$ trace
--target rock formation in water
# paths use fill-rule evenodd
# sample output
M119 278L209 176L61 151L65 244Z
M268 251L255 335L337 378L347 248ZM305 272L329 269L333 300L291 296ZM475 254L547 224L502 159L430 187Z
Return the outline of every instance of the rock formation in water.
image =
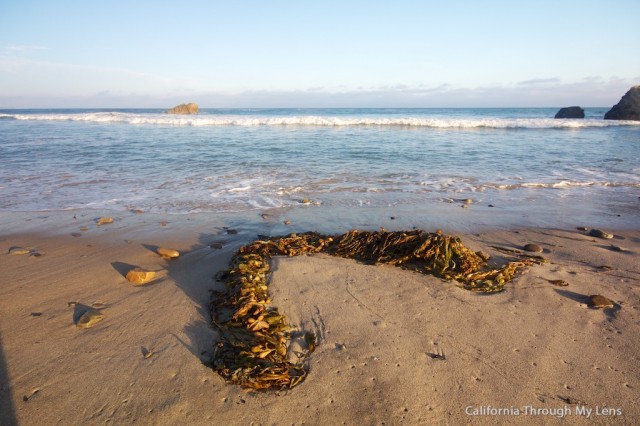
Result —
M561 108L556 114L554 118L559 119L569 119L584 118L585 116L584 111L581 107L577 106L572 106L570 107Z
M181 104L173 108L168 111L169 114L196 114L199 112L199 108L197 104L193 103L190 103L186 104Z
M640 121L640 85L632 87L621 99L618 103L614 106L605 114L604 119L619 120L633 120Z

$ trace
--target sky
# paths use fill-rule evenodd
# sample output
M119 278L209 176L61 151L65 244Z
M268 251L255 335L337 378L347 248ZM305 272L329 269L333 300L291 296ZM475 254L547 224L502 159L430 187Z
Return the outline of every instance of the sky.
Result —
M163 108L190 101L209 108L242 107L487 107L613 106L631 86L640 84L640 0L499 1L495 0L419 1L398 0L338 1L273 0L147 1L66 1L0 0L0 108Z

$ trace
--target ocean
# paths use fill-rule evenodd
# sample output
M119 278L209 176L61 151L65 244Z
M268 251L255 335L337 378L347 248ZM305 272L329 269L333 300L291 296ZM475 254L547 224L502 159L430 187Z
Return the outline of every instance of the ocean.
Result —
M0 211L25 212L93 209L122 212L132 210L166 214L241 213L278 209L310 216L332 211L358 217L376 209L391 217L395 214L424 218L468 215L468 220L498 224L560 226L584 223L636 228L640 223L640 122L602 120L607 108L586 108L584 120L554 120L557 108L507 108L503 109L205 109L195 116L169 115L158 109L0 110Z

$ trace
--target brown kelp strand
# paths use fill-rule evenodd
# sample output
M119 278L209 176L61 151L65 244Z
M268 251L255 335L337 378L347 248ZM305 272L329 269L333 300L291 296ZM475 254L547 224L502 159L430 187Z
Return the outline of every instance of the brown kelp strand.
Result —
M255 389L292 388L304 380L307 374L306 357L317 345L315 334L305 333L306 352L294 363L289 360L288 351L291 333L285 317L269 305L271 301L268 291L269 258L273 256L295 256L305 254L324 253L372 264L390 264L434 275L447 280L455 280L465 289L481 292L498 292L504 290L504 285L525 267L545 261L540 257L521 257L496 269L487 268L485 258L466 248L458 237L418 230L402 232L392 232L382 229L376 232L353 230L338 236L327 236L312 232L257 240L241 248L232 260L230 269L218 276L226 282L226 292L214 293L211 306L213 322L220 334L213 361L213 368L228 382Z
M290 334L286 318L275 309L269 307L270 300L267 289L267 273L269 272L268 255L255 253L247 253L247 247L243 247L233 259L231 267L224 275L228 291L221 293L214 293L211 306L213 322L220 334L218 343L215 349L213 367L226 381L254 389L281 388L292 388L305 378L307 370L301 363L295 364L288 361L287 350Z

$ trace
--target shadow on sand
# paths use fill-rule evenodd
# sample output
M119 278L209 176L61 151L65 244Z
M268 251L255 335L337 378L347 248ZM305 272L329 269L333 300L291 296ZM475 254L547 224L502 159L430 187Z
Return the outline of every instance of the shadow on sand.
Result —
M223 284L215 281L214 277L218 271L228 268L230 260L239 247L247 243L249 236L245 235L228 235L222 230L217 234L209 234L201 233L197 243L188 250L182 252L178 259L166 260L165 266L167 274L193 303L197 306L198 319L184 326L184 334L188 341L176 335L173 336L206 365L211 364L214 349L218 339L218 334L211 324L210 304L212 290L223 290ZM152 250L154 246L143 244L145 248ZM115 269L120 269L125 265L118 265ZM255 238L255 234L251 234L251 240Z
M610 320L616 319L617 315L621 308L619 304L614 302L612 307L602 309L603 308L595 308L591 306L590 297L586 295L566 290L555 289L556 292L561 295L579 303L589 305L592 310L601 309L604 313L608 318Z
M15 409L13 405L12 392L9 380L9 376L3 350L2 341L2 337L0 334L0 424L11 426L18 424L15 415Z

